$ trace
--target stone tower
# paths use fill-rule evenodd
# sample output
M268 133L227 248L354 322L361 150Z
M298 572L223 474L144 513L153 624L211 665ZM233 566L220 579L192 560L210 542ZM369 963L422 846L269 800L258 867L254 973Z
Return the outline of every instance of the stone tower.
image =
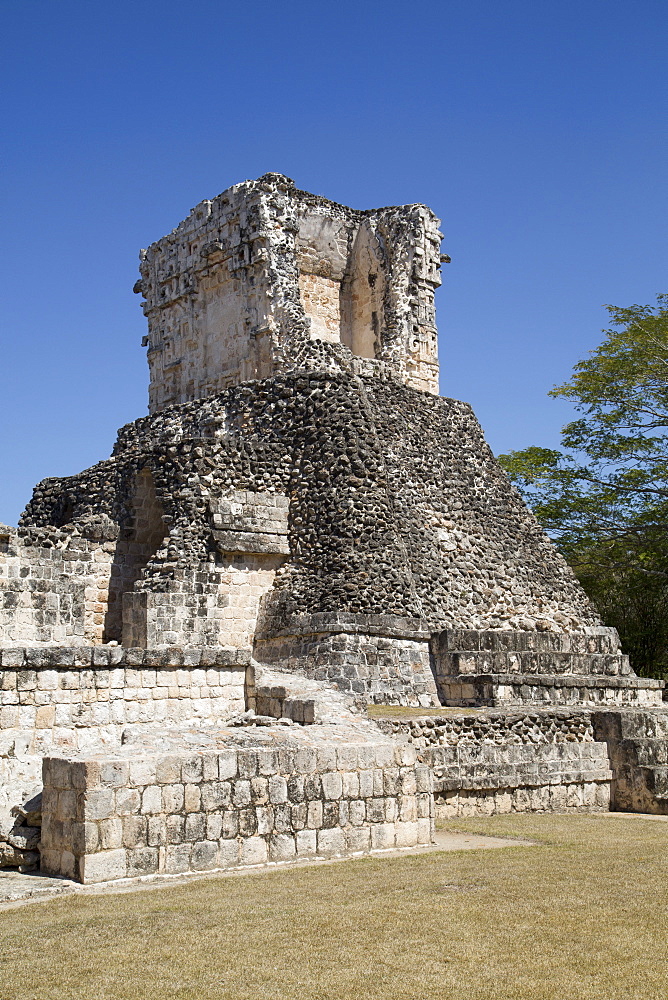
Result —
M293 181L279 174L271 174L233 186L212 200L202 201L176 229L141 253L141 277L134 289L142 293L149 330L145 342L150 370L149 411L154 414L169 405L206 397L248 380L266 378L294 367L309 345L321 344L320 365L326 357L362 371L391 371L407 386L438 393L437 338L434 311L434 290L440 283L441 254L438 221L430 210L420 204L359 212L295 188Z
M140 282L148 324L151 414L120 429L111 457L75 476L39 482L17 529L0 525L0 866L31 866L88 882L427 845L437 816L529 810L631 809L668 813L666 766L667 713L662 707L662 681L638 677L574 576L496 462L469 405L439 396L433 297L439 278L441 234L431 210L419 205L359 212L297 190L284 175L269 174L201 203L173 232L142 252ZM371 702L420 708L409 719L365 712Z
M150 376L150 415L121 429L111 458L76 476L39 483L17 533L8 530L0 586L6 593L0 621L2 646L119 644L132 649L233 648L262 662L331 683L366 700L426 704L520 703L528 698L556 702L658 698L658 687L632 676L613 630L605 627L571 572L495 462L469 405L437 396L438 371L434 300L442 259L437 217L421 204L359 212L297 189L283 174L268 174L200 203L173 232L141 252L139 290L144 296ZM591 676L604 661L589 656L607 656L604 678Z

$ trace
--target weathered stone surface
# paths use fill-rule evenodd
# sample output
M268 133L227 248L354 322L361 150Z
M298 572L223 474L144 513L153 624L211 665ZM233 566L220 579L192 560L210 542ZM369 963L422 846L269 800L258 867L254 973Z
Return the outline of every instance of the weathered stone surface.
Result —
M562 705L631 705L639 707L661 706L664 685L662 681L637 677L631 669L628 657L620 653L617 633L611 629L582 634L560 632L555 629L541 632L446 630L433 636L430 645L435 678L441 702L448 705L520 705L525 703Z
M0 526L0 864L30 866L38 840L45 869L91 881L363 852L427 843L436 804L442 815L522 809L598 809L615 806L661 811L668 800L668 737L661 712L662 683L636 677L614 630L605 627L569 569L495 462L468 404L438 397L433 293L440 280L438 219L420 204L358 212L299 190L282 174L266 174L200 204L172 233L142 252L139 283L149 327L150 415L120 429L111 458L77 475L39 483L17 529ZM435 709L440 702L476 712L374 724L359 714L371 702Z
M606 709L592 713L593 727L597 738L607 744L613 775L611 791L612 808L622 811L668 814L668 710L658 711L647 711L628 709L617 711Z
M274 665L281 662L374 700L434 702L436 692L429 668L428 638L444 628L597 631L601 623L572 575L494 461L468 405L433 395L437 370L432 290L440 282L437 221L423 205L359 213L297 190L287 178L272 173L200 204L172 234L152 245L142 258L140 289L146 298L152 415L121 429L112 458L75 477L39 483L17 531L6 535L7 560L0 559L0 586L7 594L0 644L97 643L102 639L133 648L242 646Z
M322 657L338 652L339 676L345 677L346 655L371 668L379 659L391 666L390 641L425 645L432 633L445 627L501 628L519 617L529 631L554 615L553 627L576 633L601 626L574 578L495 464L467 407L392 383L312 372L265 379L194 404L185 404L132 425L122 431L113 459L71 480L51 481L39 487L24 517L25 526L58 526L63 495L83 512L103 505L119 523L121 532L108 571L109 602L117 586L131 586L125 546L132 540L133 496L139 496L150 469L170 538L144 559L145 576L126 592L124 645L217 645L240 636L264 642L263 655L307 659L314 670ZM283 499L291 493L287 537L290 555L249 551L243 561L232 551L211 562L207 552L232 546L231 535L252 551L262 547L244 530L220 532L214 523L220 505L241 494L264 496L268 487ZM441 522L448 522L457 544L443 543ZM350 649L336 649L337 636L345 639ZM197 482L193 484L193 451L202 453L195 460ZM113 627L110 603L102 611ZM116 481L115 492L102 484ZM427 473L423 454L431 455ZM494 532L480 528L494 522Z
M212 200L198 204L174 232L141 253L141 279L134 288L143 295L149 330L146 343L151 374L150 409L152 413L169 405L209 396L233 384L267 376L310 358L312 368L357 367L393 374L421 390L439 391L433 290L441 283L438 220L426 206L414 205L359 212L297 189L288 177L270 174L236 185Z
M363 853L379 847L409 847L431 843L433 812L429 769L417 762L413 748L399 747L368 721L351 716L317 726L202 730L184 729L140 734L115 752L74 759L47 758L44 763L44 821L42 831L42 863L45 870L91 883L146 874L208 870L309 857ZM131 793L136 793L142 815L122 816Z

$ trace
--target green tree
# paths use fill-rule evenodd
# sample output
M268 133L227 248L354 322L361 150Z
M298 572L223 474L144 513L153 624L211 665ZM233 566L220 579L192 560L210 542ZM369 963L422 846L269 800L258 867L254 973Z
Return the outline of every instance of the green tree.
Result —
M607 307L612 322L601 345L575 367L571 380L553 389L550 395L570 399L581 416L562 428L562 451L533 447L499 456L501 463L576 572L583 585L609 624L616 626L638 672L657 676L668 675L668 295L659 295L656 306Z

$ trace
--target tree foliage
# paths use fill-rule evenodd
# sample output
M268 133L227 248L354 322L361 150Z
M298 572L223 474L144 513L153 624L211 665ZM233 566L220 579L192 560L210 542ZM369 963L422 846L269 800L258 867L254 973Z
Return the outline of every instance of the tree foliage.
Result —
M562 429L562 451L533 446L501 456L500 461L550 535L554 538L608 623L616 626L638 672L660 675L668 672L668 295L660 295L655 306L607 307L612 322L600 346L575 366L571 380L553 389L550 395L571 400L580 416Z

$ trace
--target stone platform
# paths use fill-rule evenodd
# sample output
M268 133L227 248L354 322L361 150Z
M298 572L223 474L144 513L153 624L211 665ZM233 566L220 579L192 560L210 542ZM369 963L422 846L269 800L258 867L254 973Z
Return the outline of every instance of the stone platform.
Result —
M430 767L417 761L416 748L396 744L363 720L345 725L224 727L137 734L132 741L110 752L44 759L41 862L43 871L88 883L151 874L224 869L294 859L363 854L371 851L430 844L433 831L433 803Z
M635 676L627 656L621 653L617 632L612 629L599 628L590 632L568 633L551 631L480 631L446 630L432 637L431 646L436 683L441 703L448 705L473 706L509 706L533 705L661 707L664 681Z
M668 713L661 709L520 706L433 709L393 709L409 716L368 718L362 702L327 682L254 662L247 651L209 648L127 649L112 647L2 649L0 700L0 847L4 864L28 868L40 862L44 871L85 882L226 868L296 859L329 857L429 844L434 818L513 811L594 811L618 808L660 813L666 809ZM622 655L600 648L612 638L570 636L571 650L544 649L565 639L532 636L536 649L522 651L522 656L625 665ZM517 637L476 634L478 643L517 643ZM474 658L516 655L498 649L469 651ZM639 679L620 672L617 679L626 684ZM594 651L579 650L585 640Z
M514 812L598 811L610 809L611 772L607 744L597 739L590 712L580 710L544 710L526 707L520 711L477 710L466 714L453 710L441 715L416 717L410 720L378 719L379 728L397 740L403 740L417 747L421 759L429 763L433 773L435 814L438 819L460 816Z
M623 810L668 815L668 708L637 709L621 707L601 709L525 706L521 708L495 709L445 709L438 713L403 717L376 715L379 728L396 740L412 744L432 769L436 819L456 816L528 811L550 812Z

